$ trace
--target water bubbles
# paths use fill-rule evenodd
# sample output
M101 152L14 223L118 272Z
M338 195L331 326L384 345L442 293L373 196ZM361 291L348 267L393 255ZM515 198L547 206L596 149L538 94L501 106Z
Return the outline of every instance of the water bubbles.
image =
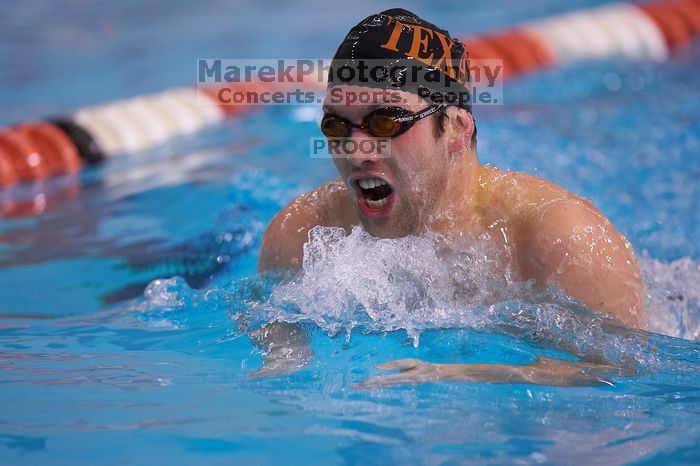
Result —
M620 77L617 73L608 72L603 75L603 82L606 88L611 91L617 91L621 89L622 85L622 81Z
M174 277L169 279L158 279L151 282L144 291L144 296L146 299L147 306L165 311L174 309L178 309L184 306L186 295L181 292L183 289L188 288L184 278L180 277Z
M137 304L135 309L137 317L156 327L177 328L211 327L230 323L228 312L231 306L231 298L228 292L222 289L198 290L192 289L184 278L178 276L166 279L158 279L151 282L144 291L145 303Z
M646 83L644 77L638 73L630 73L627 79L627 84L632 91L636 92L640 92L645 89Z

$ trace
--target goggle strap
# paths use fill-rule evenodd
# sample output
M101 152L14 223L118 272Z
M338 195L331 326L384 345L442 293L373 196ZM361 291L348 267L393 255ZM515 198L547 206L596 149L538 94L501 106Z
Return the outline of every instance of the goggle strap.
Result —
M422 119L438 111L445 106L442 104L431 106L417 114L406 117L395 118L397 122L402 122L416 121Z

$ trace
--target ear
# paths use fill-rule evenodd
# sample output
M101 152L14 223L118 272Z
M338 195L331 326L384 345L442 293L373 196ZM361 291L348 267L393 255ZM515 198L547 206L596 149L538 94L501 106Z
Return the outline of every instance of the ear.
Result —
M452 106L446 108L446 113L448 117L449 125L449 132L448 149L450 153L460 153L466 146L467 150L471 149L471 141L475 126L472 115L464 109Z

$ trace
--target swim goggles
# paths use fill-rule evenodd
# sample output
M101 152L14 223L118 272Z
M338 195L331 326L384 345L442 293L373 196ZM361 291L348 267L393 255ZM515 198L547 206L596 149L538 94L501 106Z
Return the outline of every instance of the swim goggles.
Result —
M321 130L327 138L346 138L350 136L354 127L360 129L375 137L392 138L402 134L412 127L414 123L435 113L446 105L439 104L430 106L416 113L411 112L410 110L398 107L385 107L372 111L364 117L362 124L355 124L337 115L330 113L325 113L321 122Z

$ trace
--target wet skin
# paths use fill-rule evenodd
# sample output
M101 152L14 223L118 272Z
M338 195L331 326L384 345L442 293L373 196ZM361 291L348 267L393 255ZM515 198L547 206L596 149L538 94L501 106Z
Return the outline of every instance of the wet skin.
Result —
M303 245L308 239L308 231L316 225L341 227L348 231L359 223L372 235L389 238L437 232L457 248L469 237L487 235L500 246L502 267L508 267L516 279L533 280L542 285L554 284L593 309L607 313L628 327L644 328L642 305L644 290L639 268L631 245L606 217L587 200L536 176L479 165L471 140L475 120L464 110L448 106L445 131L438 135L431 117L418 121L409 131L390 140L390 156L376 151L335 152L332 158L341 177L296 198L273 218L264 236L259 258L259 271L300 268L303 256ZM467 378L471 365L452 365L436 371L426 370L426 363L384 365L384 367L404 370L403 376L385 380L405 383L437 380L524 380L522 376L511 378L504 376L504 366L494 365L492 377L484 366ZM576 375L583 372L571 369L571 364L555 365L548 360L547 364L535 363L530 382L579 384ZM369 105L348 105L327 100L324 109L357 124L382 101ZM361 180L379 179L390 187L390 194L378 208L371 190L363 189ZM417 112L427 104L406 93L401 93L407 102L397 105ZM371 143L375 138L356 128L349 137L359 143ZM367 89L340 85L347 94ZM382 386L381 378L366 386Z

